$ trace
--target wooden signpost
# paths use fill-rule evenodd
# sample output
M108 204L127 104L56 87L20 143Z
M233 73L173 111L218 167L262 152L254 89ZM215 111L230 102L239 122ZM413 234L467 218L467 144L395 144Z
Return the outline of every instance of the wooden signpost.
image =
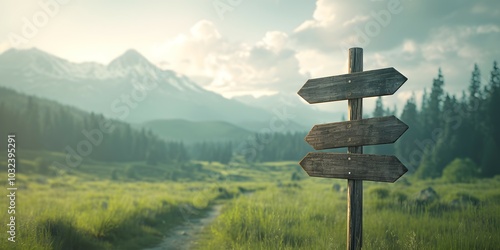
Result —
M343 100L348 100L348 107L349 121L315 125L305 139L316 150L344 147L348 147L348 153L335 153L313 152L309 153L300 161L300 165L310 176L319 177L348 179L347 249L362 249L362 211L363 189L362 180L389 182L394 182L407 172L407 168L394 156L370 155L363 155L362 146L391 143L395 142L409 127L401 121L393 116L362 119L362 98L394 94L402 85L408 79L393 68L388 68L363 72L363 50L359 48L350 48L348 74L312 79L308 80L297 93L310 104Z
M359 98L378 96L389 95L394 94L407 79L407 78L393 68L382 69L362 72L327 77L312 79L308 80L303 87L299 90L298 94L310 104Z
M408 129L407 125L394 116L387 116L360 120L332 123L315 125L308 134L305 139L314 149L318 150L343 147L370 145L393 143Z
M306 155L300 163L302 167L310 176L347 179L376 181L385 182L393 182L403 175L407 170L403 164L394 156L360 154L338 153L327 153L311 152Z

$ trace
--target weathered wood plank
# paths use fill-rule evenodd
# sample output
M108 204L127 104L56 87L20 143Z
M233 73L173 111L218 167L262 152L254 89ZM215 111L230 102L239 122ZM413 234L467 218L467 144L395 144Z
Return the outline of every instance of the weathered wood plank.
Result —
M362 180L348 179L347 198L347 250L361 250L362 246L362 229L363 225L362 221L363 215L363 185ZM363 72L363 48L350 48L349 50L348 73ZM348 99L348 118L350 121L362 119L363 102L362 98L357 99ZM363 150L362 146L357 146L355 147L348 147L348 153L353 153L362 154ZM355 85L360 84L357 82L348 81L348 86L352 87L353 83Z
M383 144L392 143L396 141L409 127L395 116L387 116L385 117L381 117L358 120L332 123L315 125L305 138L305 141L311 145L314 149L318 150L343 147L358 146Z
M406 82L407 78L395 69L391 67L392 68L387 68L361 72L352 73L341 75L325 77L321 78L309 79L298 92L299 95L310 104L351 99L377 96L390 95L394 93Z
M402 164L396 156L376 155L365 154L343 153L310 152L301 160L300 164L305 171L311 176L316 177L335 178L355 180L363 180L387 182L394 182L409 170Z

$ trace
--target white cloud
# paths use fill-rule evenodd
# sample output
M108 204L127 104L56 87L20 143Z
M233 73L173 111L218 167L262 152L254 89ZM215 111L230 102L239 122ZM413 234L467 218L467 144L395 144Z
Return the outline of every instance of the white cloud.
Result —
M333 21L335 18L335 8L331 1L325 0L318 0L316 3L316 8L313 14L314 19L318 21L318 22L327 23Z
M337 55L336 56L324 53L320 51L311 49L305 49L298 52L296 56L299 62L300 68L300 73L304 75L309 75L313 78L328 76L336 74L343 74L347 73L347 61Z
M300 48L316 49L330 53L339 53L339 50L345 50L350 47L360 47L378 52L392 49L407 40L411 40L416 44L424 43L433 35L433 31L437 27L457 28L465 25L470 26L471 30L463 30L459 32L468 32L473 35L500 33L498 22L500 2L491 0L483 0L479 2L469 2L459 6L455 5L451 7L449 2L437 2L429 0L412 1L407 0L367 1L349 1L317 0L316 9L310 19L303 22L289 35Z
M481 25L477 26L476 30L477 34L490 33L499 33L500 31L500 27L498 25L494 25L490 24L491 25Z
M294 30L294 32L298 32L313 28L324 27L328 27L335 19L335 6L328 0L318 0L316 3L316 8L313 14L313 19L305 21Z
M373 57L374 57L375 65L376 65L375 68L384 68L389 67L389 62L388 64L387 57L383 54L379 53L375 53Z
M405 40L403 46L403 52L406 52L410 54L413 54L417 52L417 44L412 40Z
M190 32L193 38L197 40L204 40L208 41L213 40L217 40L221 38L220 34L214 25L214 24L209 21L205 20L201 20L191 27Z
M432 83L432 78L436 76L438 68L442 66L445 77L445 88L456 93L467 87L469 75L463 73L470 70L474 62L482 63L486 68L499 51L496 45L500 31L500 26L489 19L468 19L462 22L461 13L480 13L487 16L493 13L481 7L471 11L467 6L456 10L450 10L445 4L441 4L431 11L421 12L433 3L429 0L416 1L400 0L401 13L392 13L386 24L380 22L381 15L390 9L387 1L345 2L330 0L318 0L314 12L308 20L304 20L291 32L271 31L265 32L257 43L238 43L227 40L210 21L201 21L195 24L187 34L181 34L161 45L161 60L168 62L168 67L187 75L194 79L206 88L228 96L247 94L259 95L280 92L296 92L308 78L342 74L347 72L347 48L363 45L361 35L367 35L364 63L365 70L387 67L395 67L410 79L401 89L402 93L395 98L386 98L389 106L395 103L402 105L412 92L416 91L418 100L424 87L429 88ZM381 29L376 35L362 34L369 25L377 22Z
M473 6L470 8L470 13L477 15L488 16L493 16L498 17L499 14L500 16L500 10L496 7L498 7L498 1L493 0L489 3L486 1L476 3L472 2ZM497 6L494 5L496 4Z
M205 88L222 94L228 98L236 95L251 94L255 95L270 94L278 92L289 92L299 87L304 76L300 74L299 62L295 57L295 51L288 48L288 37L286 33L275 31L270 31L265 34L262 39L254 44L238 43L229 41L222 36L213 23L206 20L202 20L193 25L188 34L180 34L176 37L159 46L157 50L157 61L162 61L162 65L186 75L194 79Z
M9 48L10 50L10 45L7 41L5 42L0 42L0 54L8 50Z
M365 45L370 43L374 27L376 32L375 36L378 36L387 26L385 20L390 24L393 19L395 14L388 13L386 2L364 2L324 0L318 0L316 4L316 8L311 19L305 21L294 30L292 36L296 41L298 45L308 48L318 49L324 52L334 52L338 53L339 49L346 49L350 47L366 47ZM380 24L378 11L387 12L390 16L385 19L382 16L384 23ZM365 32L367 23L374 24L378 27L370 26L369 32Z
M269 31L271 32L266 32L266 33L263 39L257 45L265 47L267 49L271 50L276 53L284 49L287 44L288 40L288 36L286 33L277 31Z
M361 22L367 21L370 17L369 15L356 15L355 17L349 20L346 21L341 25L346 26L350 26L355 25Z
M430 34L427 40L421 44L423 60L432 61L453 62L454 59L465 60L472 62L490 56L492 52L495 53L495 50L489 51L484 50L484 47L491 47L489 46L480 46L476 40L482 40L481 43L488 45L488 38L492 38L493 33L500 32L500 28L495 25L471 25L467 26L458 26L454 27L444 26L434 29ZM486 36L486 40L482 37Z

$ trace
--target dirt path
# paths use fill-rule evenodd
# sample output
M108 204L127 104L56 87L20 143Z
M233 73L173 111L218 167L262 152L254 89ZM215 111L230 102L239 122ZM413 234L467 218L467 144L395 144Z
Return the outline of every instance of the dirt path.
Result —
M222 204L218 204L211 207L211 209L207 212L200 218L195 218L187 219L183 224L176 227L171 231L161 244L155 247L146 249L144 250L187 250L196 245L196 240L200 235L205 226L206 226L213 222L214 219L218 217L220 213L223 206Z

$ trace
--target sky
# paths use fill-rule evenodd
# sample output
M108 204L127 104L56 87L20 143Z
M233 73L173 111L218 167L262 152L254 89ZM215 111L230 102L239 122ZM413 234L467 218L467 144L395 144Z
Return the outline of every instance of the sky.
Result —
M413 94L420 100L424 88L429 89L441 66L444 77L446 91L459 96L468 86L474 63L478 64L482 74L483 84L487 83L494 59L500 61L500 0L465 1L461 0L432 1L428 0L358 0L349 1L331 0L304 1L258 0L186 0L182 1L96 0L1 0L0 5L0 53L10 48L37 48L73 62L95 61L105 65L132 47L159 67L176 71L189 77L205 88L229 98L242 95L260 96L278 93L295 94L308 79L347 73L347 52L349 47L362 47L364 51L364 70L394 67L409 79L391 98L383 97L386 105L403 104ZM373 105L374 98L369 98L367 105Z

